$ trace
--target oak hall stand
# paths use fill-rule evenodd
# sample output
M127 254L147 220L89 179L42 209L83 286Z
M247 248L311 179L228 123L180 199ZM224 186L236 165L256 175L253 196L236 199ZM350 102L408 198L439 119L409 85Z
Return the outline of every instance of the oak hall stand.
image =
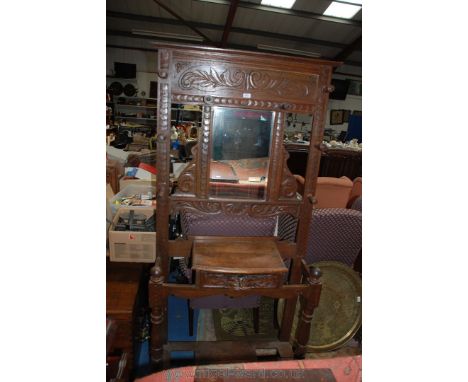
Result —
M309 270L303 260L313 205L321 152L324 124L332 71L339 63L327 61L206 47L165 44L158 44L157 199L157 259L150 276L149 289L151 312L151 357L155 370L170 367L170 351L194 350L197 363L255 360L256 349L274 348L281 358L303 357L308 340L313 310L318 304L321 289L319 269ZM167 299L169 295L185 298L219 295L234 297L259 295L286 299L278 341L194 342L167 342ZM275 236L260 238L239 237L189 236L169 241L168 223L170 215L185 213L216 217L268 218L286 216L298 222L292 241L281 241ZM203 105L201 128L198 133L198 144L192 149L193 159L179 177L177 189L173 190L169 179L170 169L171 103ZM313 121L303 200L296 192L296 181L286 165L288 156L283 144L285 113L311 113ZM190 259L195 276L192 284L168 283L170 257L183 257ZM294 314L298 296L300 297L301 309L293 348L289 343Z

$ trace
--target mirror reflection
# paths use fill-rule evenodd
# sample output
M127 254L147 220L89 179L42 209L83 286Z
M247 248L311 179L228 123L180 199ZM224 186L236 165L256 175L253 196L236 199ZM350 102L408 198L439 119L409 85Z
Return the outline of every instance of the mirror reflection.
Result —
M270 145L272 129L274 121L274 112L253 110L216 107L214 111L212 132L213 136L212 153L210 167L210 195L214 197L252 199L264 199L268 175Z
M312 129L313 115L311 114L292 113L288 113L286 117L284 133L285 143L290 143L307 144L309 143Z

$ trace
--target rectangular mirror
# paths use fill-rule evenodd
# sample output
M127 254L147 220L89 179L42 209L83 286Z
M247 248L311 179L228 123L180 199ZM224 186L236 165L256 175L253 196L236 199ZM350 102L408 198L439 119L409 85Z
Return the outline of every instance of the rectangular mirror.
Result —
M258 199L264 199L268 176L270 145L275 113L271 111L265 111L220 107L215 107L213 116L212 143L210 170L210 196L223 198Z

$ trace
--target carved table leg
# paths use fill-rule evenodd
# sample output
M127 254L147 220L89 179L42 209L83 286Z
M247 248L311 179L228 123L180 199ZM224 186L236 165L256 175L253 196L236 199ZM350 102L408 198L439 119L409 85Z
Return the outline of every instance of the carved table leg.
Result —
M306 282L310 285L307 289L300 297L300 303L301 305L298 319L298 323L295 337L296 341L294 352L295 358L303 358L305 354L310 335L310 328L314 310L318 305L320 299L321 289L321 285L319 280L321 273L318 268L313 268L309 277L307 277Z
M162 368L163 356L163 347L167 342L167 297L163 286L164 278L157 259L155 266L151 270L149 285L149 294L151 310L151 361L155 370L159 370Z

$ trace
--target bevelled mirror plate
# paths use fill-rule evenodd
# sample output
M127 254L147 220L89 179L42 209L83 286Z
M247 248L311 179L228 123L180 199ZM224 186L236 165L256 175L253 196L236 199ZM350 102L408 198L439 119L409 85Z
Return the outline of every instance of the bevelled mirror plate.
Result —
M220 198L247 199L265 199L266 188L268 177L270 147L275 113L271 111L266 111L221 107L214 107L212 135L213 133L210 168L210 196Z

